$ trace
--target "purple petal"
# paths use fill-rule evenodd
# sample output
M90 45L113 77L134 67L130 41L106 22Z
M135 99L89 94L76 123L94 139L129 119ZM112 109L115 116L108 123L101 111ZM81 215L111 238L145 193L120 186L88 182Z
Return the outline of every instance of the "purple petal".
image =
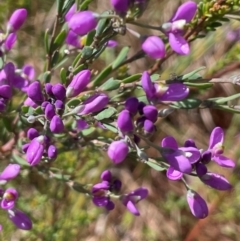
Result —
M196 172L199 177L205 175L207 172L207 168L203 163L199 162L200 163L196 163Z
M35 71L32 65L24 65L22 69L24 74L26 74L27 75L29 80L32 81L34 80L35 75Z
M30 218L23 212L19 210L15 209L17 210L8 210L9 218L19 229L28 230L30 230L32 227L32 222Z
M128 194L130 195L128 196L136 196L138 197L138 201L139 201L147 197L148 193L148 190L145 188L141 187L137 189L136 189Z
M134 203L130 200L125 204L127 205L125 205L130 212L136 216L139 216L140 214L135 204L136 203Z
M183 173L191 173L192 169L191 163L189 161L183 154L181 151L176 151L175 153L171 154L164 155L164 157L168 162L174 169L179 171Z
M143 72L141 80L141 82L143 89L144 90L146 94L148 99L149 99L153 98L155 94L155 90L154 85L151 80L150 76L146 70L145 72Z
M104 207L109 211L110 211L114 209L115 205L111 200L108 200L108 202L106 206Z
M73 46L77 48L81 48L82 47L80 43L80 39L79 35L78 35L74 32L71 30L70 29L66 37L65 42L69 45Z
M224 133L222 129L223 128L217 127L215 128L214 128L212 132L211 132L209 144L209 149L213 149L215 145L219 143L223 143L224 139Z
M112 48L116 47L118 44L118 42L114 40L109 40L107 43L107 47Z
M167 170L166 176L167 174L168 179L176 181L174 180L178 180L182 178L183 174L183 173L176 170L172 167L169 167Z
M111 160L116 164L120 163L121 162L125 159L127 155L129 150L128 149L128 145L123 141L115 141L111 143L108 149L108 155Z
M101 197L103 196L97 197L99 196L94 196L92 200L95 205L99 207L106 206L108 203L108 198L106 197Z
M159 101L178 101L183 99L187 97L189 93L189 90L187 86L183 84L179 83L175 83L177 84L169 84L168 88L165 92L165 93L158 97Z
M111 182L112 178L112 175L110 171L108 170L106 170L102 172L101 177L102 180L105 181Z
M124 133L128 133L133 131L134 129L134 127L132 119L129 111L127 110L122 110L119 114L117 121L117 126L123 134Z
M107 181L103 181L103 182L95 184L92 188L92 193L95 193L99 191L100 190L108 190L110 186L109 182Z
M10 33L7 37L4 44L7 51L11 50L16 41L17 37L15 33Z
M213 159L216 163L217 161L217 164L223 167L229 168L233 168L235 167L235 163L230 159L224 156L220 155L221 156L214 156Z
M9 164L3 171L0 175L0 180L9 180L14 178L19 174L21 166L20 168L20 165L16 164Z
M177 10L173 17L172 17L170 21L173 22L179 20L185 19L188 22L190 22L193 18L197 10L197 5L196 3L192 1L188 1L180 6Z
M81 119L77 120L77 127L76 127L78 131L81 131L88 128L89 126L89 124L84 120Z
M208 216L208 209L207 205L205 201L199 194L192 190L188 190L187 194L187 198L188 204L193 215L196 217L200 219L202 219Z
M165 50L165 46L163 42L159 37L155 36L150 36L143 42L142 47L143 51L149 56L154 59L162 58L164 57L166 52Z
M169 43L172 49L177 53L181 55L188 55L190 52L189 44L188 43L181 35L182 34L173 33L169 33Z
M178 145L175 139L171 136L168 136L164 138L161 143L161 146L164 147L172 148L172 149L176 150L178 149Z
M227 179L220 175L216 173L210 173L210 172L200 177L200 180L207 185L215 189L225 191L223 190L228 190L232 188L232 186L228 181Z
M199 160L201 156L200 152L197 148L191 147L181 147L183 148L178 148L183 151L184 151L186 157L187 157L191 164L196 163L198 160L199 162Z

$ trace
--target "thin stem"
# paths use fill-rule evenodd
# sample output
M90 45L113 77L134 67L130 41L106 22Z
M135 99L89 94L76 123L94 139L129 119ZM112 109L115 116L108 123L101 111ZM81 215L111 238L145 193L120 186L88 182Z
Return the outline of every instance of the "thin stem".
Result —
M128 22L128 24L130 24L138 26L145 28L156 30L160 31L160 32L164 33L164 32L161 27L158 27L145 24L137 22Z

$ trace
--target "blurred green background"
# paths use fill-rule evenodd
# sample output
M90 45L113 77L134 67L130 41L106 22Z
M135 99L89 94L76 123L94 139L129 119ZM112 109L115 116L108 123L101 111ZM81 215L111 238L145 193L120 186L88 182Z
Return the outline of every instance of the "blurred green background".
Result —
M225 192L217 192L192 179L188 180L191 186L207 200L210 212L209 217L203 220L197 220L191 214L186 201L186 192L184 187L181 183L169 181L164 174L150 169L143 164L134 162L130 158L120 165L113 166L105 153L100 153L91 147L79 149L75 152L68 152L58 157L54 165L75 177L76 181L83 183L98 183L101 171L108 168L118 177L123 180L123 190L127 192L141 186L149 187L149 197L138 204L141 213L141 217L135 217L124 209L120 202L110 214L93 205L91 199L70 189L66 184L52 179L46 179L34 169L29 171L25 170L13 181L9 185L14 186L18 189L20 196L17 206L27 212L32 218L34 225L31 231L17 230L7 218L5 212L1 210L0 221L3 225L3 230L0 234L1 240L48 241L101 241L142 241L146 240L155 241L170 241L217 240L222 241L239 240L240 226L240 200L239 167L240 143L239 128L240 120L239 116L230 113L208 109L199 110L181 110L165 119L159 120L157 124L157 132L151 139L158 144L165 135L173 135L182 145L187 138L195 139L199 148L207 148L210 131L217 125L224 128L226 135L225 154L235 160L237 164L235 170L227 170L212 164L211 170L224 174L234 185L233 191ZM206 38L195 41L191 47L191 55L182 57L174 55L164 63L162 69L159 73L163 79L189 72L201 66L207 67L200 73L207 77L228 77L239 73L240 42L227 40L226 36L229 30L240 26L238 21L227 23L214 32L208 34ZM55 17L56 7L53 0L9 0L0 2L0 21L3 29L10 15L16 8L23 7L27 8L29 14L27 21L18 33L18 42L8 58L20 67L26 63L34 65L38 75L43 69L45 57L43 37L45 28L51 28ZM173 0L151 0L146 12L140 21L155 25L167 21L174 12L178 5L185 1ZM208 98L216 96L227 96L239 91L240 89L228 84L216 84L213 89L195 93L200 98ZM154 62L149 57L131 64L130 73L138 73L150 67ZM119 49L126 44L131 46L131 55L141 47L134 37L128 34L125 38L119 37ZM91 4L91 8L100 13L110 7L109 0L96 0ZM116 53L112 50L101 57L101 61L95 66L96 70L101 70L111 55L113 59ZM144 30L138 27L130 27L144 34L157 33ZM1 156L3 168L9 160ZM55 81L58 81L58 71L55 75ZM155 150L148 150L153 155Z

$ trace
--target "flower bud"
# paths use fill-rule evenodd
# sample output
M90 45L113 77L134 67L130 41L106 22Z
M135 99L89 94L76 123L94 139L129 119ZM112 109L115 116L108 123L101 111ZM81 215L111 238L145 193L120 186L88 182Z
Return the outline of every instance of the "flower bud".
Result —
M150 120L146 119L144 122L144 127L143 125L145 134L149 134L153 133L156 129L154 123Z
M206 218L208 215L208 209L207 205L205 201L199 194L192 190L188 190L187 195L187 200L189 207L191 211L194 216L200 219Z
M129 150L128 151L128 147L126 143L127 142L121 141L113 141L109 146L108 151L108 155L111 160L116 164L120 163L121 162L125 159L127 155Z
M32 222L30 218L23 212L17 209L12 209L8 210L9 219L14 223L17 228L25 230L29 230L32 229Z
M144 91L145 92L148 99L152 99L154 97L156 90L155 90L153 82L151 80L150 76L146 70L145 72L143 72L141 80L141 84Z
M9 164L3 171L0 175L0 180L10 180L14 178L19 174L21 166L20 168L20 165L16 164Z
M131 118L130 112L128 110L124 110L120 112L117 120L117 125L120 130L122 133L126 133L130 132L134 130L134 126Z
M143 115L143 109L146 105L144 102L140 101L138 105L138 111L140 115Z
M32 166L37 165L40 161L42 157L44 150L44 136L40 136L32 140L27 150L26 157L26 158L28 162Z
M88 123L84 120L80 119L81 120L77 120L77 122L76 127L78 131L81 131L88 128L89 127Z
M10 51L15 43L17 38L16 34L14 33L10 33L5 40L4 45L5 49L7 50L5 51Z
M56 109L59 110L64 110L65 106L63 102L64 101L59 100L56 100L54 104Z
M57 115L55 115L52 119L50 123L50 130L54 133L59 133L63 132L64 128L64 125L62 119Z
M61 84L58 83L56 84L52 87L52 92L54 96L57 100L62 100L62 101L64 100L66 95L66 91L65 87Z
M207 168L203 163L199 162L197 163L196 164L196 172L199 177L200 177L206 174L207 172Z
M158 111L156 107L151 105L148 105L143 108L143 113L146 118L154 123L157 121L158 115Z
M16 190L12 188L9 188L4 192L3 197L1 203L1 208L4 209L12 209L14 207L16 199L18 198L18 194Z
M125 14L127 12L129 5L129 0L111 0L111 4L116 12L120 14Z
M53 86L51 85L53 84L47 83L45 85L45 90L46 94L49 94L47 95L52 96L53 95L52 90Z
M232 186L228 181L227 179L220 175L216 173L211 173L209 172L204 175L200 177L200 180L207 185L215 189L224 191L232 188Z
M106 181L111 182L112 178L112 175L110 171L108 170L106 170L101 173L101 177L102 181Z
M84 11L76 13L72 16L68 23L69 28L77 34L82 36L85 35L92 30L97 26L97 23L96 14L90 11Z
M10 99L12 95L12 88L8 85L4 85L0 86L0 96L7 99Z
M202 156L201 161L203 164L208 164L210 161L211 163L212 155L211 151L207 150L208 151L204 151L201 156Z
M57 149L54 145L50 145L48 148L47 154L48 152L48 157L51 159L55 159L56 158L58 154Z
M32 140L37 137L39 136L39 132L34 128L31 128L27 131L27 135L28 139Z
M79 36L80 35L78 35L74 32L71 30L69 30L65 40L66 44L73 46L77 48L81 48L82 47L81 44L81 40Z
M91 73L90 70L84 70L80 72L75 76L74 75L73 79L69 85L68 85L66 93L66 97L69 98L74 97L78 95L85 89L89 82L91 77Z
M142 44L142 48L145 53L149 56L154 59L163 58L165 55L165 46L163 42L159 37L155 36L149 36Z
M53 105L49 103L46 107L44 112L46 117L50 122L55 115L56 115L55 110L55 109L54 105Z
M27 92L28 97L32 99L33 101L37 103L40 102L40 103L44 101L43 95L41 91L41 86L39 82L38 81L34 81L33 83L29 85Z
M136 114L138 110L138 106L139 102L137 98L135 97L131 97L127 99L125 103L125 109L129 111L132 115L135 115Z
M109 101L109 97L105 94L101 93L102 94L97 94L93 95L87 99L87 100L83 102L83 107L79 113L80 114L87 114L91 113L98 112L105 108Z
M19 9L16 9L18 10L14 11L10 18L8 22L7 28L9 32L14 32L16 31L22 26L26 19L27 15L27 10L23 8Z

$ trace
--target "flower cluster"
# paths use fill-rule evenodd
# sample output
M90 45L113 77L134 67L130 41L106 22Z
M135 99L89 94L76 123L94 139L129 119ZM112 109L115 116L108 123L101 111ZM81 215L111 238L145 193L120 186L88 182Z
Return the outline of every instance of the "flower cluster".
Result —
M112 173L108 170L106 170L102 172L101 176L102 182L93 185L92 190L92 200L95 205L99 207L104 207L109 211L114 209L115 205L111 200L110 197L115 198L120 200L127 208L131 213L137 216L140 215L140 214L136 206L137 202L138 202L145 198L148 194L148 193L147 189L142 187L135 190L127 194L121 195L116 195L120 190L122 185L121 181L112 177Z

